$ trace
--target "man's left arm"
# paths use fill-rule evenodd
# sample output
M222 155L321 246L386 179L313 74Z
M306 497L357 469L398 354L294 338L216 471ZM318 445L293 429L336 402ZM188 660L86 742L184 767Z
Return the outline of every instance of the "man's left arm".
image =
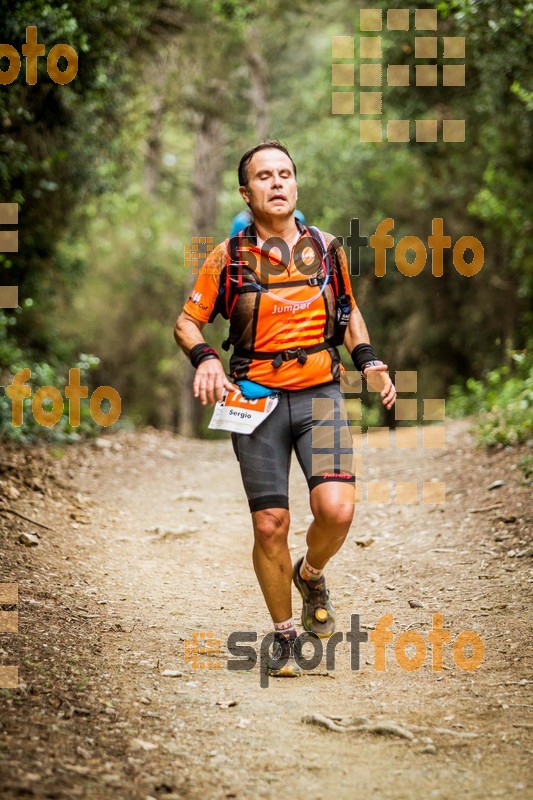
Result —
M389 411L392 407L396 398L396 390L388 372L388 366L379 360L375 355L370 345L370 337L365 323L351 291L352 307L345 335L344 343L354 362L356 368L360 369L371 388L380 392L382 403ZM350 278L347 260L343 248L339 247L337 251L339 262L343 275L345 287L350 287ZM367 367L365 361L375 362Z
M388 366L377 359L371 359L377 363L363 367L362 374L371 388L380 392L382 404L389 410L393 407L396 397L396 390L388 372ZM353 305L345 335L344 344L355 363L354 350L360 345L370 345L370 339L366 325L357 305Z

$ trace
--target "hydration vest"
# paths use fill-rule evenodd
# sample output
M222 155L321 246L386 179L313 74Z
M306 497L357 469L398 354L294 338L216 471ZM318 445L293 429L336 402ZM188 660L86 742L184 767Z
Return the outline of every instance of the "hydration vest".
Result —
M309 277L305 275L306 266L302 259L301 278L289 281L278 282L269 275L267 281L263 282L260 275L241 257L248 251L243 251L243 239L257 241L257 236L253 222L237 235L228 239L225 267L221 270L219 294L209 321L213 321L219 313L224 319L230 319L240 295L246 292L267 292L271 289L306 285L317 286L324 292L328 284L332 287L335 301L335 312L334 335L323 342L306 348L300 347L278 352L250 350L236 348L235 353L246 358L261 359L271 359L274 367L279 367L283 361L295 358L303 365L307 359L307 355L342 344L351 309L351 299L346 290L345 280L335 248L329 248L321 231L313 226L307 227L297 223L299 230L306 235L307 242L306 246L312 247L319 262L318 269L313 261L314 274ZM222 344L223 349L228 350L233 343L229 337Z

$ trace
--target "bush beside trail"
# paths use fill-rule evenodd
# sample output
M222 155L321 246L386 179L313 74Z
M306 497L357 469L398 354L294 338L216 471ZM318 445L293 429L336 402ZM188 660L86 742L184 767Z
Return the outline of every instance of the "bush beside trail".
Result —
M510 356L510 363L488 372L482 381L470 377L463 386L452 386L448 407L449 413L454 417L475 416L473 432L479 445L488 447L517 445L533 439L533 347L522 351L511 351Z

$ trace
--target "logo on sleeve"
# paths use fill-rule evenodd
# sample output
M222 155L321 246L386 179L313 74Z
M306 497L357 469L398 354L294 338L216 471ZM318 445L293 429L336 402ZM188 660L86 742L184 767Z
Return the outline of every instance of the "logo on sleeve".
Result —
M196 305L201 309L203 310L207 310L207 306L200 303L202 296L201 292L195 291L194 290L189 297L189 301Z

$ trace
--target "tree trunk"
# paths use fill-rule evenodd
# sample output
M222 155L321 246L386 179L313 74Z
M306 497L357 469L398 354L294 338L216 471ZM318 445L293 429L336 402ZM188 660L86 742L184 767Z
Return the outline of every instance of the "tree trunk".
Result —
M164 110L164 101L163 97L156 88L156 93L152 100L150 111L148 134L146 144L146 156L144 164L144 191L152 199L156 197L159 178L161 159L161 131L163 122Z
M191 236L197 237L214 236L218 205L218 199L221 187L224 165L224 123L213 111L218 107L215 102L212 107L203 111L198 120L193 170ZM190 364L185 364L180 394L179 435L198 438L200 431L200 425L204 409L192 393L192 386L194 371ZM191 275L189 283L190 288L195 283L195 276Z
M268 69L267 64L259 48L260 37L257 31L251 28L246 45L246 58L250 71L251 86L250 91L250 97L253 113L256 134L259 142L267 139L270 123L268 109Z
M148 198L152 200L156 198L160 178L162 147L162 131L166 114L168 110L169 77L172 73L175 57L172 50L168 50L164 58L162 57L155 62L147 73L147 86L151 86L151 93L150 106L148 114L148 128L145 146L145 154L143 180L143 187Z

